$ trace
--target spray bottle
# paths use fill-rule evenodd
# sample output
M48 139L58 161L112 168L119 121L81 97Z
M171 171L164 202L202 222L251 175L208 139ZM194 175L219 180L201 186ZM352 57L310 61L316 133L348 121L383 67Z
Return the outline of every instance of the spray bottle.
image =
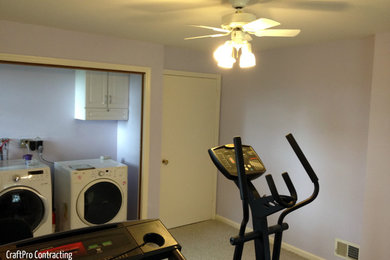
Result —
M3 138L1 139L0 140L0 160L8 160L8 146L10 139L8 138Z

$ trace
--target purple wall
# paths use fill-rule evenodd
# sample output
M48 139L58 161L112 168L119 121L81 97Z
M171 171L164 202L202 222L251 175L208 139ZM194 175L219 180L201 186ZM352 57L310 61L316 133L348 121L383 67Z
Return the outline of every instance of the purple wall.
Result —
M390 33L386 33L376 35L375 40L375 47L370 111L370 116L368 142L367 171L365 181L365 201L363 209L364 213L362 258L363 260L378 259L389 259L389 244L388 239L390 228L388 222L390 218L389 188L390 182L389 166L388 162L390 155L390 119L389 115L390 107L390 76L389 72L390 64Z
M20 148L16 139L40 137L44 142L44 155L47 160L56 161L97 158L101 155L107 155L116 160L117 121L83 121L74 119L74 70L33 66L10 65L0 64L0 120L1 124L0 131L0 137L7 137L13 139L10 146L9 159L20 159L23 154L27 153L27 149ZM34 152L34 157L38 156Z
M339 259L333 254L335 237L361 245L363 217L364 183L365 177L370 94L372 66L373 42L372 38L359 40L342 41L318 45L282 49L257 53L258 65L255 69L245 70L236 69L223 75L220 135L220 143L231 143L234 136L241 135L244 143L251 144L262 159L269 173L273 174L277 185L282 193L289 194L280 175L283 171L288 171L297 190L300 200L306 197L313 191L313 186L286 140L284 136L291 131L294 135L319 177L321 189L318 199L312 204L290 215L285 219L291 226L284 236L284 242L327 259ZM237 222L241 222L242 214L238 191L234 184L219 174L217 200L217 213ZM263 177L254 181L261 194L271 194ZM271 223L275 222L277 218L271 218Z
M125 121L118 121L117 138L117 160L127 165L128 167L128 213L127 215L129 220L138 219L140 215L138 211L140 171L141 167L140 163L141 157L141 133L142 111L142 83L143 75L139 74L131 74L130 79L129 104L129 120Z

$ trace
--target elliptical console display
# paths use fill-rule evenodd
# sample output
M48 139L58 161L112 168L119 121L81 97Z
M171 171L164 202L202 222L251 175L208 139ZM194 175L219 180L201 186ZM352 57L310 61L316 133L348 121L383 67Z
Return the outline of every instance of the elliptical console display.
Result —
M209 154L212 160L220 172L228 179L234 181L239 189L242 202L243 212L243 218L238 235L230 239L231 244L235 246L234 256L233 259L237 260L241 259L244 243L250 241L254 240L255 244L256 260L279 260L282 240L283 231L289 228L288 224L283 222L286 215L312 202L317 196L319 192L319 187L318 178L305 156L292 135L288 134L286 137L291 146L307 173L314 185L314 190L311 196L305 200L297 203L297 193L293 184L287 172L283 173L282 176L286 184L290 194L288 195L280 195L270 174L266 175L266 180L271 192L270 196L260 196L258 192L251 181L263 175L266 170L260 158L251 146L241 144L241 138L236 136L233 140L234 144L224 145L209 149ZM281 210L285 210L279 216L277 225L268 226L267 217ZM251 209L253 228L253 232L245 233L246 226L249 219L249 208ZM272 258L271 257L269 245L269 234L275 234Z
M237 169L237 164L236 162L234 144L229 144L209 149L209 154L212 160L218 169L227 178L231 180L238 180ZM244 161L244 165L248 179L252 180L256 178L261 176L266 170L260 158L251 146L247 145L242 145L242 149Z

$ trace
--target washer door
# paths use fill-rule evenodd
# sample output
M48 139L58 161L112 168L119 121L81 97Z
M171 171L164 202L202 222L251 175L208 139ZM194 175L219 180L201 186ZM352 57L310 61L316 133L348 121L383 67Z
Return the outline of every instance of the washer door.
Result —
M20 186L16 186L5 190L0 193L0 219L8 218L17 219L22 219L30 225L32 231L35 231L46 218L47 214L45 210L46 199L33 189L26 187Z
M123 195L120 189L118 184L108 179L100 179L90 183L86 186L84 188L79 195L77 201L77 213L80 219L85 223L89 225L99 224L103 224L108 222L112 220L118 213L122 206L123 200Z

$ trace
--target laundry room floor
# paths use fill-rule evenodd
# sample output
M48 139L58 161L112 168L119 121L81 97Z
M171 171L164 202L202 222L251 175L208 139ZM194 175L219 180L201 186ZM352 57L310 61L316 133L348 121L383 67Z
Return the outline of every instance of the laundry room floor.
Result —
M182 254L189 260L224 260L233 258L234 247L230 245L229 238L238 234L238 230L226 224L216 220L210 220L202 222L171 229L169 230L182 247ZM255 259L254 243L245 243L242 259L245 260L251 260ZM282 250L280 260L308 260L288 251Z

